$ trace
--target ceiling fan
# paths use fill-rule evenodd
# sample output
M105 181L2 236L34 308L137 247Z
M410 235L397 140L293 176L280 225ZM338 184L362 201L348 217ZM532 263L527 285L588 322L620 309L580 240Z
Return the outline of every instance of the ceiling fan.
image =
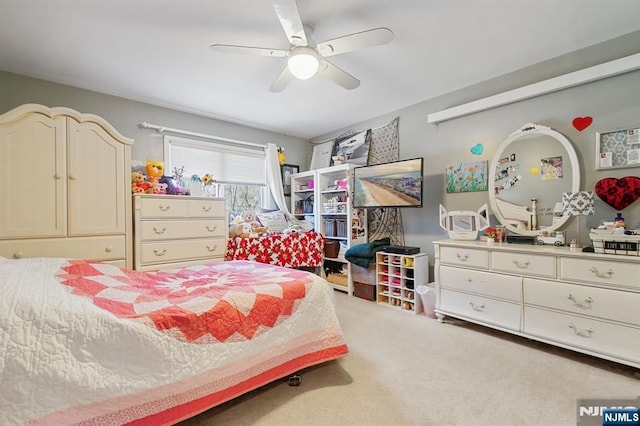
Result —
M295 78L305 80L318 73L348 90L356 89L360 84L359 80L330 62L324 58L363 48L386 44L393 40L394 34L390 29L382 27L351 34L322 42L316 43L311 36L313 30L302 22L296 0L272 0L272 5L278 18L291 45L288 50L282 49L220 44L214 44L210 46L214 51L225 53L248 54L275 57L288 57L288 64L272 84L270 88L271 92L280 92Z

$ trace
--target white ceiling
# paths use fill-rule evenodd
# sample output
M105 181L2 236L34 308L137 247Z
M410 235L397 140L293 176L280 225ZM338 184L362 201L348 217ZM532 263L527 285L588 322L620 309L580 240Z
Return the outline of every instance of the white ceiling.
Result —
M392 43L332 57L330 61L361 80L360 88L348 91L318 75L307 81L296 81L280 93L271 93L268 88L284 67L287 59L212 52L209 45L216 43L288 49L289 45L269 0L0 0L0 70L7 71L253 126L306 139L310 139L530 65L640 29L640 0L298 0L301 18L315 29L313 36L317 42L377 27L388 27L396 34Z

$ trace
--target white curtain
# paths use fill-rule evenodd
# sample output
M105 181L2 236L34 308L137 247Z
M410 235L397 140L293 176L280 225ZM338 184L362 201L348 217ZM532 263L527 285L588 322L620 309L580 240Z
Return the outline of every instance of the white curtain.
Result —
M288 219L292 219L293 217L288 209L286 200L284 194L279 162L278 157L278 150L276 145L272 143L268 143L265 150L266 156L266 161L267 181L272 195L279 209L285 214Z

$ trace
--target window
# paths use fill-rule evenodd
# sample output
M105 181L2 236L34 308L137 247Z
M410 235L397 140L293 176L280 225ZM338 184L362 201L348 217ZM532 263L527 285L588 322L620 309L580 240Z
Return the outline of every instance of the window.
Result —
M174 167L184 167L183 180L190 181L192 174L201 177L208 173L218 182L218 196L227 198L229 211L236 213L268 205L268 192L266 188L266 163L264 149L256 148L235 146L224 142L212 142L169 136L164 136L164 153L165 169L167 174L172 174Z

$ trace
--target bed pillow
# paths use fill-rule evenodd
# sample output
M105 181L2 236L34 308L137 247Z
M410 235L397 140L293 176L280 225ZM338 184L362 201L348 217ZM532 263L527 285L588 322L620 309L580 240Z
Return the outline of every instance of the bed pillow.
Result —
M258 219L262 225L267 228L267 232L272 233L282 233L286 227L287 228L289 224L283 212L281 211L273 211L275 212L263 213L257 213Z

